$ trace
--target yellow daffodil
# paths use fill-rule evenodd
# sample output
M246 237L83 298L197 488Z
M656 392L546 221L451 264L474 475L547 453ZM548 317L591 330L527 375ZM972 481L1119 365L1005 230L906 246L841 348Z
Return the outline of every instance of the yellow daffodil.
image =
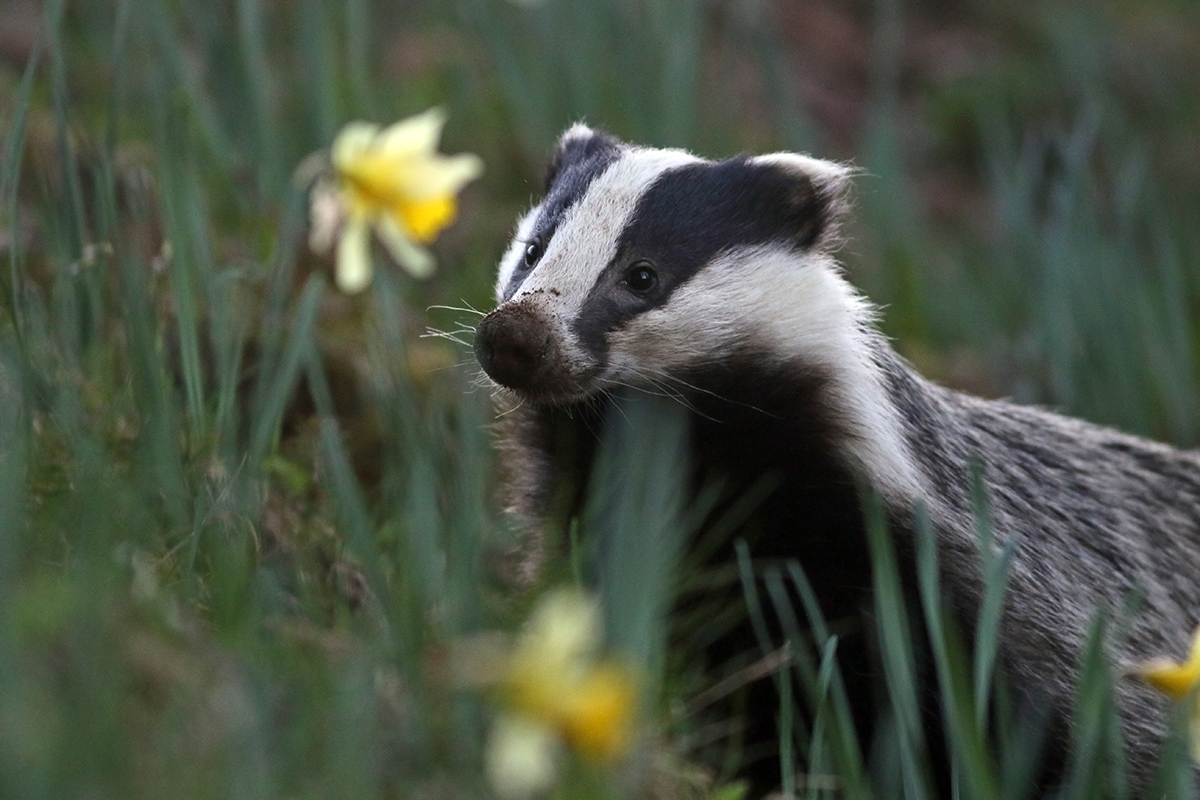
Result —
M595 602L576 590L559 590L544 596L509 655L499 683L503 713L497 718L487 751L488 773L497 792L505 798L526 798L550 786L560 751L567 747L594 764L610 764L625 754L631 741L636 707L636 686L631 672L618 663L597 658L601 637L599 610Z
M1190 652L1186 662L1178 663L1165 659L1157 659L1135 667L1134 672L1148 683L1175 701L1189 701L1193 703L1190 718L1190 734L1193 759L1200 763L1200 701L1193 692L1200 683L1200 626L1194 633Z
M443 155L436 151L446 118L443 110L436 108L384 128L365 122L351 122L335 137L330 154L332 176L321 181L312 191L310 244L318 251L329 252L336 236L336 277L339 288L348 293L363 290L371 280L370 236L373 231L395 261L417 278L429 276L434 268L433 256L424 248L456 217L458 192L482 172L482 162L475 154Z

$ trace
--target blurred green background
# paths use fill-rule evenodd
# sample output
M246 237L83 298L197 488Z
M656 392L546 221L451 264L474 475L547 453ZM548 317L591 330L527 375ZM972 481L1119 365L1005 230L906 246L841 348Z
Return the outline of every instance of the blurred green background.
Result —
M901 352L934 379L981 394L1038 403L1187 446L1200 440L1197 346L1200 292L1200 6L1189 0L863 0L454 0L126 0L0 0L0 663L0 797L438 797L488 794L479 768L489 706L449 684L436 658L448 641L479 628L512 629L529 601L506 585L508 531L494 503L489 401L468 349L423 333L466 329L491 305L492 272L516 218L540 192L542 165L559 132L578 119L640 143L685 147L710 157L788 149L851 162L860 170L843 259L852 280L884 309L883 326ZM487 172L463 194L459 220L437 243L438 275L419 285L385 264L369 292L349 299L328 288L330 263L306 251L307 198L293 170L353 118L387 123L437 104L450 111L442 150L478 152ZM713 778L689 770L688 720L672 710L693 686L668 674L660 718L677 794L710 792ZM671 582L669 557L650 562L652 594ZM661 640L661 621L610 607L609 615L630 614ZM562 792L621 792L586 781Z

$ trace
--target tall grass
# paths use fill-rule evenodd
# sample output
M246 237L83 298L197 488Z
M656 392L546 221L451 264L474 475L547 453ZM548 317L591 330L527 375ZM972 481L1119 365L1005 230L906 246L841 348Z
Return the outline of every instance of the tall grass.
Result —
M4 84L0 222L8 258L0 291L0 789L2 797L409 797L488 794L481 766L491 707L450 679L443 655L464 634L515 627L531 600L498 579L490 561L513 537L495 509L489 397L475 386L470 354L420 334L449 321L429 305L485 307L493 261L557 131L581 118L644 142L730 152L742 145L740 122L714 103L729 63L750 64L780 144L810 148L818 136L765 14L722 15L685 0L520 4L489 0L392 8L369 2L92 3L50 0L30 60ZM1018 354L994 379L1012 391L1133 428L1191 442L1196 435L1194 235L1187 209L1161 187L1143 126L1113 118L1099 100L1054 135L1029 131L980 103L981 167L1003 231L1000 242L951 238L914 210L911 170L895 132L901 8L880 3L876 101L863 165L888 186L863 200L872 233L851 266L883 303L907 303L895 328L927 350L959 345ZM936 555L923 538L918 604L900 602L887 536L872 528L892 736L884 766L862 758L833 659L836 649L796 563L756 573L747 556L739 562L754 608L772 607L801 659L777 676L783 693L818 709L810 728L784 706L784 788L811 796L930 796L908 639L917 628L930 630L950 718L959 796L1021 797L1030 780L1022 723L998 715L994 636L1006 555L984 566L991 588L972 662L937 601ZM448 148L482 151L491 173L463 202L463 224L442 242L440 276L420 287L384 270L366 297L337 297L305 244L307 196L293 169L351 117L386 121L443 101L452 109ZM648 725L677 720L664 738L686 740L665 632L683 541L698 513L682 497L683 434L671 410L634 402L614 422L578 533L580 571L605 601L610 642L645 666ZM1110 676L1097 648L1088 662L1079 706L1097 722L1077 748L1080 778L1064 796L1096 796L1084 776L1111 752ZM400 33L444 49L398 75L386 71ZM1176 748L1162 785L1182 793L1187 754ZM628 790L621 777L557 790L606 795ZM944 251L969 253L975 269L945 276ZM712 792L712 782L672 774L681 791ZM811 777L832 770L838 788L796 777L804 764ZM1123 797L1118 768L1103 790ZM984 744L991 729L1000 728L999 750Z
M406 793L477 757L483 722L476 701L465 696L434 703L451 689L423 664L432 642L495 619L480 601L482 544L497 532L487 506L483 398L470 393L450 410L445 398L465 386L463 375L433 376L436 387L420 395L404 360L420 329L392 288L356 310L376 378L366 407L401 409L404 425L380 428L387 452L384 502L370 503L338 427L320 320L331 300L320 275L296 271L307 211L304 190L288 181L292 167L326 132L283 124L261 3L236 7L237 35L228 41L215 6L122 5L98 27L83 26L80 7L49 6L44 38L20 85L7 138L2 217L14 243L6 285L0 506L5 576L0 612L4 683L0 783L4 796L362 796ZM77 102L72 79L107 66L104 102ZM290 77L288 100L312 103L304 113L329 125L330 97L301 93ZM295 432L296 391L301 385L314 410L312 430ZM310 3L301 14L300 34L319 46L327 30L310 19L320 8ZM48 123L55 136L48 154L28 146L31 125ZM22 230L32 222L45 245L25 250ZM478 786L477 769L462 784Z

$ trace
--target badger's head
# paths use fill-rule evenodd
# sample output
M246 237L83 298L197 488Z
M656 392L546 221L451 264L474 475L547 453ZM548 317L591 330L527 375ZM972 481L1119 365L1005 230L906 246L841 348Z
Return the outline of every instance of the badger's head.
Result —
M591 400L620 386L759 407L756 396L730 397L739 382L729 376L751 376L744 391L786 392L789 376L821 386L818 403L838 434L833 446L889 496L912 498L921 493L911 462L900 414L887 389L888 346L873 328L873 309L844 279L831 254L849 177L848 168L802 155L782 153L712 162L681 151L636 147L578 124L563 135L547 176L545 198L523 218L499 268L497 306L478 326L474 350L487 375L528 404L566 406ZM719 377L718 392L705 382Z
M696 365L716 362L743 347L787 357L816 343L824 358L851 329L862 304L837 275L829 254L848 171L839 165L788 153L711 162L681 151L635 147L578 124L562 137L547 176L545 198L523 218L500 266L496 292L499 305L478 326L474 351L491 379L531 402L568 405L617 386L662 387L685 377Z

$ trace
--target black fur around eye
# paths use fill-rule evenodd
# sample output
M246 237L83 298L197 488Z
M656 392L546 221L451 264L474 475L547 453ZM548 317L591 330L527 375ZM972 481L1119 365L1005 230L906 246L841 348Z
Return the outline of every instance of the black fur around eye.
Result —
M529 243L526 247L524 253L524 266L529 267L534 266L542 256L542 245L535 241Z
M625 276L624 282L630 290L636 293L644 293L649 291L657 285L658 281L657 275L648 262L643 261L635 264L629 269Z

